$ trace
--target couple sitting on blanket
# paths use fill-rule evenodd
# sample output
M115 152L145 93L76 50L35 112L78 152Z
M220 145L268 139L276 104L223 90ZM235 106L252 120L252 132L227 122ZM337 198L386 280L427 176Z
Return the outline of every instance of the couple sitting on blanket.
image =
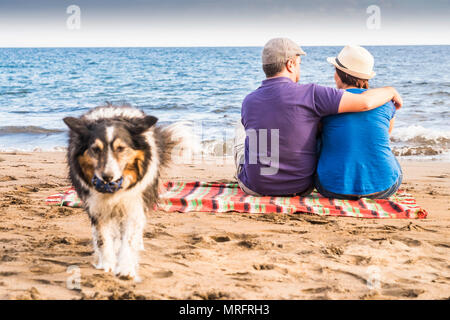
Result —
M402 107L402 98L394 88L388 87L367 90L369 86L368 81L375 75L373 71L374 59L366 49L358 46L347 46L334 58L327 59L335 68L334 78L337 89L311 84L299 84L301 56L306 53L290 39L278 38L269 41L262 51L262 65L266 78L258 89L246 96L242 104L241 119L236 128L234 154L237 172L236 177L241 188L246 193L257 196L309 195L315 187L324 197L355 200L363 197L372 198L388 198L396 192L402 181L402 170L389 146L389 135L392 130L396 108Z

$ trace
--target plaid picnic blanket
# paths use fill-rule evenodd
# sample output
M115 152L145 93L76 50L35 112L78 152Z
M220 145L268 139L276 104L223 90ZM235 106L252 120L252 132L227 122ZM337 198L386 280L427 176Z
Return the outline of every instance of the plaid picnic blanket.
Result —
M373 200L365 198L355 201L324 198L316 192L306 197L272 197L268 196L258 197L247 195L240 189L237 183L169 182L165 184L165 191L160 194L159 209L168 212L187 212L191 211L208 212L227 212L231 211L251 213L309 213L321 215L368 218L424 218L428 215L425 210L417 206L415 199L409 194L401 192L386 200L382 199Z
M77 208L77 207L81 207L82 205L81 199L79 199L75 190L72 186L66 190L64 192L52 195L46 198L46 204L50 205L65 206Z
M417 219L426 218L427 212L418 206L414 198L410 195L401 191L390 198L373 200L365 198L358 200L342 200L325 198L316 192L306 197L272 197L268 196L258 197L247 195L240 189L237 183L197 182L166 182L161 189L158 209L167 212L188 212L192 211L203 212L228 212L233 211L243 213L308 213L320 215L367 218L374 218ZM81 203L72 188L64 193L47 198L47 204L65 205L79 207Z

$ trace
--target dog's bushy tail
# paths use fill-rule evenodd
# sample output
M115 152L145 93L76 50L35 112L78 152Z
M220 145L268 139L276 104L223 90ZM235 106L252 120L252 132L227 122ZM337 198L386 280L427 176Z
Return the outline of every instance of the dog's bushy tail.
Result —
M186 121L180 121L169 125L161 127L161 134L165 137L166 143L164 154L165 152L166 164L170 162L179 164L184 163L190 163L192 159L202 151L202 145L199 137L194 133L193 123Z

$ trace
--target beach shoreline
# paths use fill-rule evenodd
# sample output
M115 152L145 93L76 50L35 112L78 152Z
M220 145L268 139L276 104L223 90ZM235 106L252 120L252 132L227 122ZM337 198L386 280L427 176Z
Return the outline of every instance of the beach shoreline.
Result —
M118 279L92 267L92 251L89 219L83 210L64 207L51 207L45 204L45 198L70 186L64 152L2 152L0 158L0 299L347 299L448 299L450 290L450 162L400 160L404 175L402 188L416 198L418 204L428 212L428 218L421 220L368 219L316 216L310 215L214 213L168 213L157 211L149 214L145 234L145 250L142 255L140 273L143 280L140 284ZM233 181L233 166L229 163L217 164L212 160L203 163L171 166L163 176L163 181ZM81 276L80 290L68 290L67 283L74 266ZM375 275L379 285L374 288L368 285Z

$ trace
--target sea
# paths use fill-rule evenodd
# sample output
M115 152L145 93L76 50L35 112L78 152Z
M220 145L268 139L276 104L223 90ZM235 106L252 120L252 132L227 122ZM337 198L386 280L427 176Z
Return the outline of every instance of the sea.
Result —
M66 150L68 139L67 128L61 119L68 116L79 116L94 107L108 103L133 105L158 118L161 125L181 121L192 127L205 153L216 155L230 155L235 123L240 119L241 104L246 95L258 88L265 77L261 67L261 47L214 47L118 48L0 48L0 152L19 151L33 152ZM375 58L375 70L377 74L370 82L370 87L393 86L401 93L405 105L397 112L394 130L391 136L391 148L399 158L450 161L450 46L366 46ZM325 61L327 57L336 56L343 47L302 47L308 54L302 58L300 84L315 83L326 86L335 87L333 78L334 68Z

